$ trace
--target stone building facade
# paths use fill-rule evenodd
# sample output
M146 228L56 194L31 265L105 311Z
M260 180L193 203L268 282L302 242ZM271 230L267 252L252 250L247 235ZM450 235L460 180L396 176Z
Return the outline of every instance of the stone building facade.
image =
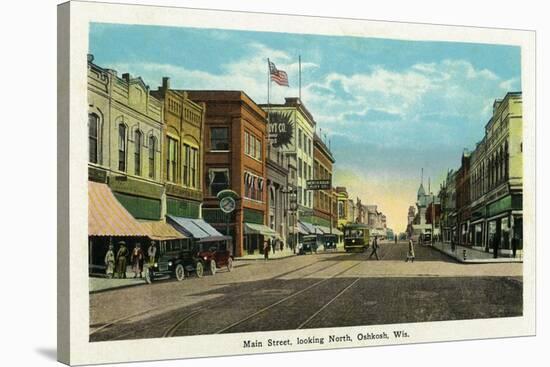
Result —
M89 55L88 60L88 118L89 140L89 180L108 184L118 200L136 219L151 220L161 220L165 215L164 198L164 188L161 170L163 134L162 103L149 93L149 88L140 77L134 78L127 74L123 74L119 77L116 71L102 68L93 63L93 56Z
M203 195L203 160L204 152L203 148L204 122L206 110L204 103L200 104L191 101L185 91L170 89L170 78L164 77L161 86L155 91L151 94L163 102L164 109L163 151L162 168L162 177L165 183L166 191L166 207L167 214L178 217L191 218L200 218Z

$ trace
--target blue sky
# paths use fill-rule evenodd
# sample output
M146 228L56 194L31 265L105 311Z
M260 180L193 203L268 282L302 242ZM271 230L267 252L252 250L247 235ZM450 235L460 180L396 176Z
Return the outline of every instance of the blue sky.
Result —
M420 168L424 168L425 184L430 176L433 192L448 169L458 167L463 148L472 148L483 136L483 129L491 114L493 101L511 91L521 91L520 48L514 46L445 42L406 41L385 39L166 27L101 24L90 24L90 50L98 65L141 77L155 90L163 76L170 76L173 88L194 89L242 89L258 103L267 103L267 57L289 74L290 88L272 86L271 102L284 103L284 96L298 96L298 54L302 59L302 99L331 143L336 160L334 184L346 186L354 197L359 196L363 203L375 203L387 214L389 225L400 231L404 230L407 208L414 203L420 178Z

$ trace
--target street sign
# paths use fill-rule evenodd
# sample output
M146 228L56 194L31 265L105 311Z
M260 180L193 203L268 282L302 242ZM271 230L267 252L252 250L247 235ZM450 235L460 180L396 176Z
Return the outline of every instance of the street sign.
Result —
M225 213L230 213L234 211L236 206L236 203L234 199L230 196L224 196L220 201L219 206L220 204L220 209Z
M306 189L309 190L328 190L332 187L330 179L319 179L315 180L307 180L306 183Z

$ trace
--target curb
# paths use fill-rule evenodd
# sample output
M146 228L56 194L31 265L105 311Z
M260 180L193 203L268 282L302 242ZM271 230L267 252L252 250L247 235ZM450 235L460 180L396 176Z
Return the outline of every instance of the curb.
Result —
M125 288L129 288L142 285L147 285L147 283L145 281L143 282L128 284L117 286L106 288L99 289L91 291L89 291L89 294L92 294L104 292L112 290L116 290Z
M507 259L508 258L486 259L468 259L464 260L463 258L457 257L435 246L430 246L431 248L436 250L445 255L455 260L460 263L467 264L488 264L511 263L523 263L523 261L511 258Z

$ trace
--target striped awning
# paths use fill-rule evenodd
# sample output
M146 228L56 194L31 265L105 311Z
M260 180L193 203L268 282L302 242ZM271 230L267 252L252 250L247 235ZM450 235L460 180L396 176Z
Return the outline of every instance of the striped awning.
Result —
M162 221L140 221L139 223L144 229L148 233L148 237L153 240L157 240L161 241L168 240L183 239L188 238L185 236L170 225Z
M191 237L196 239L200 242L222 241L231 239L231 236L224 236L209 224L202 219L185 218L167 215L167 221L174 226L177 231Z
M88 236L133 236L148 237L148 232L140 224L122 205L115 197L108 186L104 184L88 181Z
M248 223L244 222L244 233L247 234L258 234L270 237L278 238L279 234L272 229L262 224Z

